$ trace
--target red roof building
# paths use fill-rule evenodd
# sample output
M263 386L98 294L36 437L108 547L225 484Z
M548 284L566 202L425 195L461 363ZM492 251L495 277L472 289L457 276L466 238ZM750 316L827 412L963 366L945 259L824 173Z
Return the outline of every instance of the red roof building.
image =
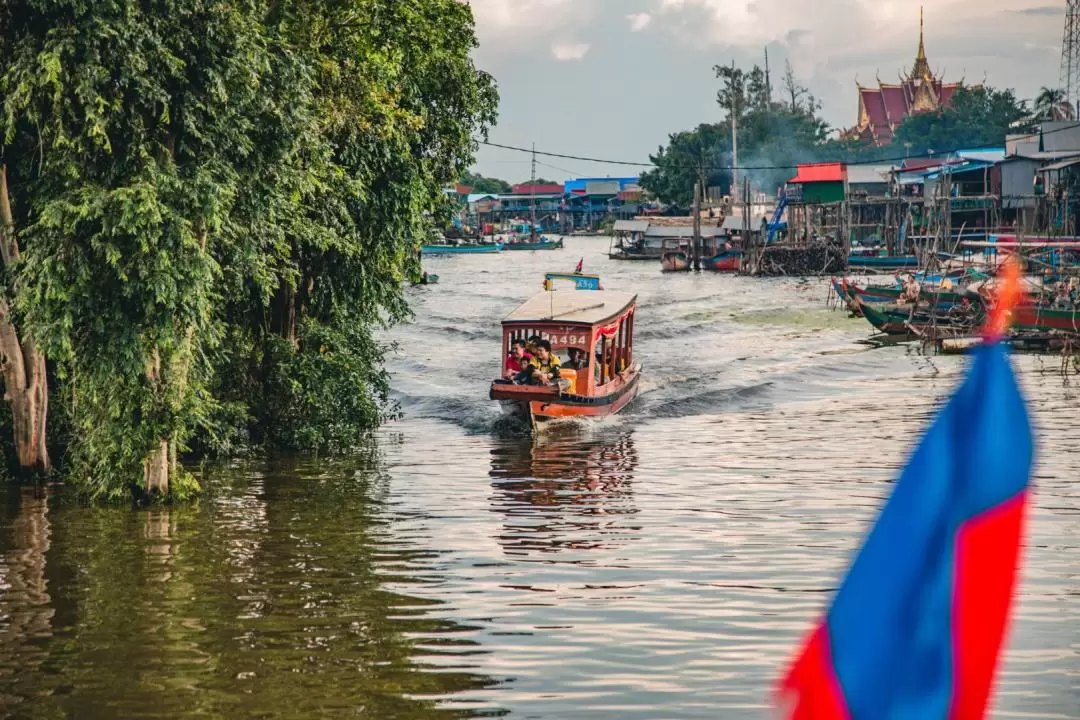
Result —
M934 76L927 60L924 47L922 10L920 8L920 30L918 50L914 65L910 73L901 77L899 84L882 84L879 79L877 88L865 88L857 84L859 95L858 120L856 126L841 133L841 139L866 141L878 145L887 145L892 141L895 130L907 117L918 113L935 111L947 104L956 90L962 87L962 82L946 84Z
M522 183L512 187L510 195L561 195L565 192L562 184L536 184Z
M846 163L837 162L827 163L802 164L798 166L798 171L795 177L791 178L787 183L800 184L824 182L844 182L847 177Z

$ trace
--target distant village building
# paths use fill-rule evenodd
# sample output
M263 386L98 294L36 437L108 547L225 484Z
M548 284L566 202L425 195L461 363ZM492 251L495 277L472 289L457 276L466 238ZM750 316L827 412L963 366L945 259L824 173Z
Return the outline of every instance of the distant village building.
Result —
M871 142L876 145L887 145L892 141L894 133L905 118L918 113L936 111L946 104L963 83L944 83L933 75L925 53L923 34L923 16L920 8L920 27L918 51L913 68L907 76L900 76L900 84L885 84L878 79L878 88L865 88L857 84L859 95L858 119L856 126L841 132L841 139Z

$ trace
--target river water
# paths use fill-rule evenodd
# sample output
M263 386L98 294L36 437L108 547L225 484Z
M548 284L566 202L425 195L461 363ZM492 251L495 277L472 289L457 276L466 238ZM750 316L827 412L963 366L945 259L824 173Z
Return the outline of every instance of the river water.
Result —
M9 717L269 717L766 718L769 689L826 601L931 411L959 380L963 358L925 356L910 346L870 347L866 322L827 309L825 282L660 274L658 264L609 262L606 239L574 237L562 251L426 259L441 284L410 289L416 320L390 333L399 346L390 363L402 419L383 428L359 457L334 460L246 460L204 470L208 494L196 506L146 511L78 507L13 489L0 505L0 707ZM496 431L497 407L487 400L487 382L500 365L498 320L540 286L544 270L571 270L580 257L608 288L639 293L635 354L645 365L641 397L615 420L556 428L534 441ZM1037 488L1018 608L1000 680L994 717L1080 718L1080 500L1073 484L1080 474L1076 381L1063 383L1057 358L1016 357L1038 429Z

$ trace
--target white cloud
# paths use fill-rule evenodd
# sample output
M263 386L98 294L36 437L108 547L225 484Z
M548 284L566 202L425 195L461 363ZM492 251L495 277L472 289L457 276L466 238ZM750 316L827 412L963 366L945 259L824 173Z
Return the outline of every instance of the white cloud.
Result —
M590 49L590 45L586 43L560 43L552 46L552 54L557 60L564 61L577 61L583 59Z
M630 21L632 32L640 32L647 28L652 19L651 15L647 13L637 13L626 16Z
M472 8L478 27L481 31L494 30L504 30L516 28L544 29L564 24L564 18L572 12L571 0L467 0Z

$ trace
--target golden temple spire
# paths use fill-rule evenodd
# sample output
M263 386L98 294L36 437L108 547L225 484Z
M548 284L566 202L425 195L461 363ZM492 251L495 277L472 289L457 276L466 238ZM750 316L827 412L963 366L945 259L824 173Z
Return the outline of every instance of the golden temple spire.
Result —
M924 24L923 7L920 5L920 23L919 42L916 60L911 75L911 79L924 79L929 80L933 78L926 56L924 41Z

